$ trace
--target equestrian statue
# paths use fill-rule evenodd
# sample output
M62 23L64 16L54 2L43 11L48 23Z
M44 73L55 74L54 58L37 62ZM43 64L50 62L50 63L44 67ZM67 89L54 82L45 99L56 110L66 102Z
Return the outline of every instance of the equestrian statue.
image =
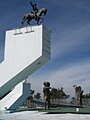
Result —
M47 9L45 8L38 9L37 6L37 4L32 4L34 3L30 2L31 8L32 6L32 11L29 13L25 14L22 20L21 24L24 25L24 23L26 20L29 25L30 25L31 20L35 19L33 20L37 21L37 24L42 23L44 20L44 15L46 15L47 11ZM41 22L39 21L42 20Z

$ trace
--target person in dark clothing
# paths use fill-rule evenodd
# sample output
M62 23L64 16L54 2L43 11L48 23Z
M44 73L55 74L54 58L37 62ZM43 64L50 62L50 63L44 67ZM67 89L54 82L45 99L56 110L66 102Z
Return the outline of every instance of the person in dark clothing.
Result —
M37 14L38 10L36 2L35 4L32 4L31 0L30 2L31 7L32 5L32 12L30 13L33 13L37 19Z
M83 89L80 94L80 104L82 107L82 101Z
M43 90L45 103L45 111L46 109L47 104L48 106L49 111L50 109L50 92L51 86L50 88L50 83L46 81L45 83L44 81L44 86Z

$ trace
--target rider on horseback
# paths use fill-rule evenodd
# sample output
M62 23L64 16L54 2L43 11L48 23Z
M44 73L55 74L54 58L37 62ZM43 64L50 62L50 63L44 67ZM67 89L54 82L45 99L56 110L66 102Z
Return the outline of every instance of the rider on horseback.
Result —
M37 13L38 11L37 4L32 4L31 0L30 3L31 7L32 5L32 12L30 13L33 13L37 19Z
M30 2L30 4L32 7L32 12L25 14L22 20L21 24L25 24L24 23L26 20L29 25L32 19L35 19L37 22L37 24L42 23L44 20L43 16L45 16L47 12L47 9L45 8L38 9L36 4L32 4L32 2ZM41 22L39 21L42 20Z

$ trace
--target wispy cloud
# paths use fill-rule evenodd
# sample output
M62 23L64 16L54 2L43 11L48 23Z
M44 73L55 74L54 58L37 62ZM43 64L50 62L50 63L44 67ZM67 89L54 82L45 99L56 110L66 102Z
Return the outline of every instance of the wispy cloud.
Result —
M52 0L53 4L59 6L60 7L64 6L62 7L66 7L76 9L82 9L90 11L90 6L89 8L90 4L90 1L88 0L74 0L76 1L70 0Z
M43 2L39 1L41 5L40 6L41 8L44 4L48 8L47 20L44 22L47 22L50 27L52 31L51 50L51 57L52 55L50 62L33 74L28 78L32 85L32 89L34 89L41 92L41 91L43 87L43 82L46 80L50 81L52 87L58 87L58 88L62 86L64 87L67 94L74 94L74 90L72 86L75 84L77 85L81 85L84 90L84 92L90 92L89 87L90 89L90 52L90 6L90 1L88 0L51 0L53 1L44 0ZM26 2L24 1L21 5L21 0L18 3L18 0L14 2L10 0L8 0L12 2L3 2L3 4L1 8L0 7L1 11L2 19L0 19L0 24L1 22L0 29L0 57L2 57L3 53L3 49L1 52L2 47L1 47L4 42L2 43L1 44L2 34L8 27L8 29L16 26L20 26L21 18L24 13L31 10L30 6L28 5L29 4L29 0L27 0ZM7 4L8 6L9 9L7 9ZM13 9L13 8L17 8L18 9ZM27 1L28 1L28 3L27 5ZM63 65L62 63L63 60Z
M68 54L69 52L80 51L81 48L81 51L84 50L86 44L87 48L85 49L88 49L88 46L90 43L89 39L90 37L89 33L90 29L90 23L83 22L85 23L77 23L74 25L70 26L64 30L62 32L60 29L55 33L57 33L56 40L55 44L53 44L52 49L53 58L55 58L59 56L61 56L65 54Z
M37 91L41 91L43 87L43 81L48 80L46 81L50 81L52 87L55 87L60 88L62 85L65 89L66 92L67 90L67 94L71 94L71 95L73 94L74 96L74 90L72 86L75 84L77 85L81 85L84 91L84 93L88 93L86 92L90 93L89 92L88 88L90 84L90 62L89 62L90 60L86 60L82 62L81 61L77 63L72 64L63 68L64 69L60 69L56 70L55 68L55 71L50 71L49 73L45 74L43 74L37 77L35 74L30 77L29 79L32 84L33 88L37 90Z
M38 71L29 77L31 84L32 82L32 87L37 91L41 91L43 87L43 81L45 81L46 80L51 82L51 86L54 87L60 88L62 85L65 89L65 90L67 93L68 94L74 95L74 90L73 86L74 84L79 85L81 85L84 91L84 93L89 93L90 75L90 56L88 52L90 52L90 35L89 30L90 32L90 26L89 17L86 18L86 17L77 13L73 13L72 11L69 11L69 16L68 14L63 15L63 14L57 17L59 19L56 19L53 23L51 27L52 29L52 46L51 56L52 56L51 60L46 67L40 68L42 69ZM83 5L83 2L81 6L80 5L76 6L76 5L78 2L77 0L76 3L72 3L72 5L70 2L67 4L71 4L77 11L76 7L78 7L78 9L85 9ZM53 0L53 2L59 2L59 4L56 6L61 5L63 8L62 4L63 4L65 8L65 2L60 4L60 2L59 0ZM66 59L64 58L69 58L70 62ZM61 60L62 62L63 60L63 66L62 64ZM72 63L71 61L72 58ZM58 60L59 62L57 62ZM59 63L59 65L57 64Z

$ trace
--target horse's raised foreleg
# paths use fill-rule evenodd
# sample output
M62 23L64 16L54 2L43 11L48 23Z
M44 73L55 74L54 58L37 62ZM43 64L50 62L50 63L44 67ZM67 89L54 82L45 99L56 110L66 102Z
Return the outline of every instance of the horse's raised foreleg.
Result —
M43 17L39 16L39 18L37 20L37 24L42 23L43 23L44 19ZM40 18L42 21L40 23Z
M41 19L43 20L39 23L43 23L44 22L44 18Z

